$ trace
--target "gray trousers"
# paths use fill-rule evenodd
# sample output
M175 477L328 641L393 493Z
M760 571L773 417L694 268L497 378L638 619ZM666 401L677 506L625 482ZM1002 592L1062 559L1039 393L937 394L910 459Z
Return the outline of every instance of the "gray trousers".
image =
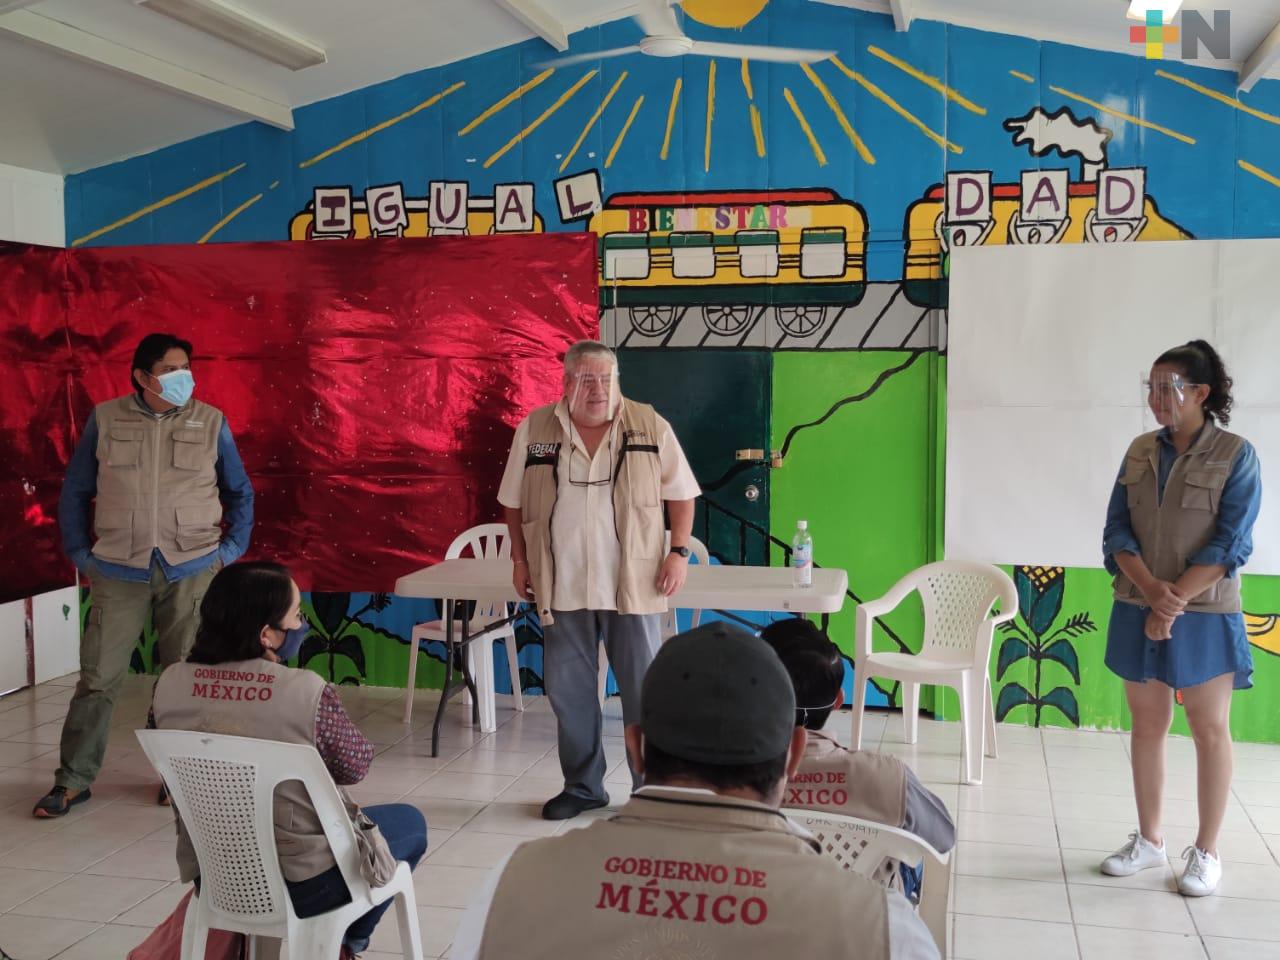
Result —
M602 740L602 716L598 697L599 645L602 641L618 684L626 724L639 722L642 680L659 647L661 615L625 615L612 611L581 610L565 612L553 610L554 622L544 628L544 684L557 721L559 757L567 793L588 799L608 799L604 787L606 763ZM629 757L634 787L641 785Z

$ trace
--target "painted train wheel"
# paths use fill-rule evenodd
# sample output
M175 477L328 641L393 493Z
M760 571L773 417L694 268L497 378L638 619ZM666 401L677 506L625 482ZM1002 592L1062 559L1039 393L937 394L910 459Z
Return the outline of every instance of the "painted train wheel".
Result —
M790 335L796 337L805 337L809 336L822 327L826 319L826 307L821 305L802 305L800 306L783 306L777 308L778 321L783 330Z
M641 307L629 307L631 323L634 329L646 336L655 336L663 334L670 330L674 322L675 308L671 306L650 305Z
M751 317L751 307L744 305L717 305L703 307L703 316L705 324L711 332L724 336L731 336L742 332L747 326Z

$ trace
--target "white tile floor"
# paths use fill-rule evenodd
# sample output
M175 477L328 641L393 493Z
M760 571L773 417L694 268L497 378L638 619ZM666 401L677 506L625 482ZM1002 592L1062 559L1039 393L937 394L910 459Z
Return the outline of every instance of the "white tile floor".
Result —
M953 956L959 960L1146 960L1266 960L1280 956L1280 747L1245 745L1237 747L1237 775L1222 842L1226 873L1219 897L1187 901L1176 894L1172 867L1121 881L1103 877L1096 867L1102 856L1123 842L1134 823L1125 736L1001 726L999 761L988 761L983 787L959 787L959 731L956 725L922 721L919 745L903 745L899 717L868 716L867 741L907 760L955 812L959 833L953 888ZM0 699L0 947L17 960L119 960L171 911L183 892L176 880L169 811L153 805L157 782L131 733L144 719L150 681L132 676L117 712L107 762L90 802L59 821L35 821L29 808L49 787L58 762L56 744L73 677ZM445 955L463 908L489 868L521 841L568 827L539 820L539 805L559 790L553 719L544 698L533 698L523 716L499 702L499 731L483 737L466 725L462 706L451 706L439 759L429 757L434 694L421 692L410 729L400 725L401 693L385 689L343 689L349 712L380 749L368 779L352 791L361 803L400 801L420 806L429 821L430 851L414 876L427 958ZM1175 855L1194 838L1194 754L1189 740L1173 739L1169 748L1168 845ZM620 803L629 792L616 699L611 701L605 730L611 797ZM367 960L399 956L395 923L381 925ZM838 736L848 733L847 712L832 723Z

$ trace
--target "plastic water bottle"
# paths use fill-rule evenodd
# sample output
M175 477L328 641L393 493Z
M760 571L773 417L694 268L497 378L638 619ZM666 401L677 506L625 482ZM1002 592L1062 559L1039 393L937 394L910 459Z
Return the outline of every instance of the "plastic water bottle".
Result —
M812 584L813 562L813 542L805 520L799 520L792 542L791 562L793 571L793 585L798 588L810 588Z

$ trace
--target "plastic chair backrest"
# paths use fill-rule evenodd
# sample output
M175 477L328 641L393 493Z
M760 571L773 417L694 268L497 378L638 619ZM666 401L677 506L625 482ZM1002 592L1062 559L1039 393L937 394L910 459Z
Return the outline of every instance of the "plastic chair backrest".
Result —
M690 536L688 546L690 553L690 562L705 565L710 563L709 551L705 544L697 538ZM661 628L661 635L664 640L680 632L678 616L678 608L671 606L663 617ZM691 620L689 629L695 628L699 625L702 609L691 609ZM669 530L665 536L665 545L669 550L671 538Z
M993 628L992 607L998 600L1002 611L1017 610L1016 587L1008 576L997 567L970 561L943 561L922 566L910 575L921 598L924 617L924 635L921 653L960 663L972 663L989 655Z
M200 865L202 901L211 917L210 927L278 936L297 922L280 867L274 828L274 790L283 781L298 780L305 786L349 891L369 891L360 872L354 830L329 773L314 746L179 730L137 730L140 745L166 785L185 826Z
M511 553L509 530L504 523L488 523L474 526L461 533L452 541L445 554L445 560L469 557L479 559L492 559L509 558ZM476 605L472 618L487 620L501 619L507 616L506 604Z
M850 816L795 808L783 808L782 812L790 819L812 833L822 846L824 855L832 857L845 869L880 882L901 863L913 866L924 862L924 874L918 910L922 920L930 930L942 957L946 958L946 932L950 882L949 855L940 853L922 839L902 829Z

